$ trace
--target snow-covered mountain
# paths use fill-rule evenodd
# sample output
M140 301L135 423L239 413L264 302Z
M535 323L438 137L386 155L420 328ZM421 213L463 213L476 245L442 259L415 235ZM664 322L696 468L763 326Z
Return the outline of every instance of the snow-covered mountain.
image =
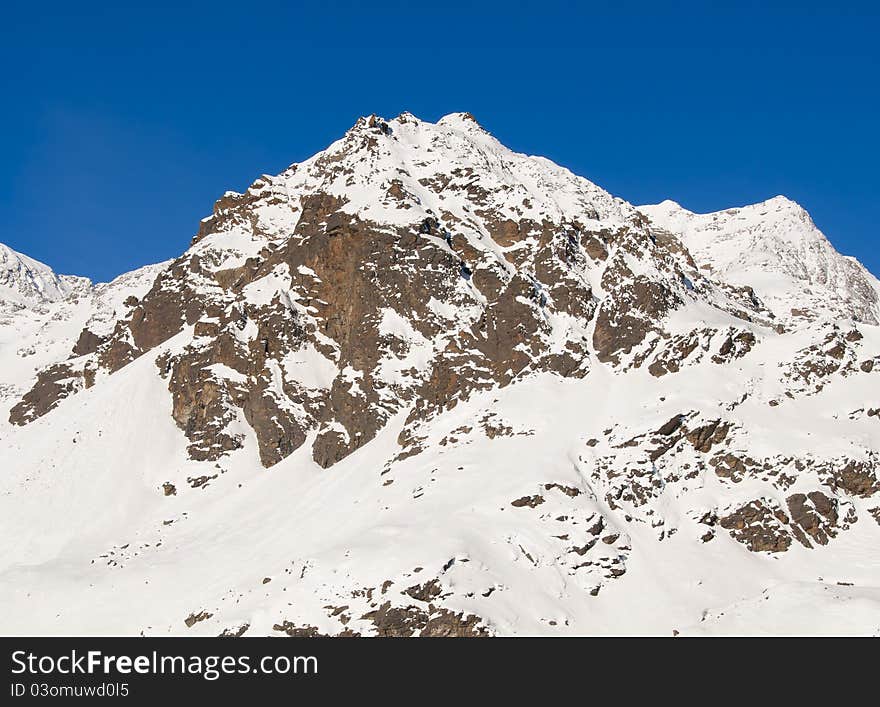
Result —
M13 250L0 242L0 303L8 306L13 305L25 306L60 300L89 285L87 279L57 275L46 265Z
M782 196L778 196L761 203L709 214L694 214L670 200L657 205L639 207L649 218L654 226L678 234L701 268L716 273L726 281L740 285L750 285L760 290L765 302L783 320L813 319L841 314L874 325L880 323L880 292L877 281L857 260L841 256L818 229L801 206Z
M207 635L465 635L643 633L880 633L880 481L877 473L880 436L880 284L862 266L836 252L799 206L781 198L716 214L696 215L670 202L637 208L545 159L512 153L463 113L430 124L404 113L395 119L363 118L338 141L312 158L219 199L180 258L18 309L0 324L6 410L0 436L0 631L8 633L123 633ZM29 350L40 351L39 366L11 363Z

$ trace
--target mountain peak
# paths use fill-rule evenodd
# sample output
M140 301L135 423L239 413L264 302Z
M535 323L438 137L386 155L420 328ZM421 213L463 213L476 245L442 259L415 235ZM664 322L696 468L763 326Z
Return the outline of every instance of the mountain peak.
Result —
M80 279L59 276L47 265L14 250L0 242L0 301L11 302L24 305L55 301L65 298L71 291L75 281Z
M413 114L407 111L403 111L394 119L399 123L419 123L424 122Z
M454 112L441 117L437 124L467 130L477 129L485 131L472 114L468 112Z
M717 211L697 212L689 209L672 199L666 199L656 204L647 204L636 207L642 211L649 211L688 216L719 216L746 210L751 211L772 210L778 212L807 213L803 206L783 195L778 195L771 198L758 202L742 206L730 207Z
M741 211L746 211L763 212L763 215L768 216L771 214L776 217L792 217L797 220L812 223L812 220L807 211L801 204L783 195L778 195L769 199L749 205L740 208Z
M388 119L377 114L372 114L360 117L353 126L351 130L378 129L388 135L393 135L393 124L402 125L410 125L418 127L427 126L435 128L450 128L467 132L477 131L483 133L487 132L477 121L470 112L455 112L444 115L435 123L430 123L407 111L403 111L393 119Z
M775 206L783 208L789 208L804 209L801 205L784 195L779 194L760 203L762 204Z

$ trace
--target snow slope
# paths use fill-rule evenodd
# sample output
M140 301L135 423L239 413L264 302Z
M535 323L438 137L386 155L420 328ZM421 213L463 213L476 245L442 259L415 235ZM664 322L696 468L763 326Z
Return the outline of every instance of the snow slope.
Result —
M721 406L705 392L733 387L726 373L708 370L687 385L635 373L616 381L605 375L572 384L549 376L478 398L435 421L436 440L493 412L521 435L490 439L480 430L401 463L390 476L380 472L397 447L394 428L326 473L301 450L266 472L252 453L230 461L207 487L182 486L168 499L155 491L166 479L204 474L200 463L184 461L184 441L171 421L166 393L145 357L117 376L106 388L87 391L78 416L62 423L39 419L4 444L3 534L18 540L3 547L4 633L123 633L215 635L248 624L253 635L268 634L285 620L335 633L343 628L330 613L344 605L350 628L368 632L369 598L351 593L368 588L380 600L385 582L394 593L439 576L450 608L485 617L497 634L536 635L719 633L879 633L877 526L860 500L861 521L827 552L796 548L784 556L750 553L724 533L706 547L699 542L700 526L686 521L696 511L750 497L754 489L731 490L707 478L680 495L667 490L661 500L666 525L680 531L662 542L649 522L627 523L622 516L603 535L623 534L615 546L597 545L608 565L622 557L626 573L593 597L593 577L576 567L563 534L578 545L590 536L584 531L607 506L590 470L595 451L585 443L602 435L605 427L659 426L679 409L700 399L711 414ZM785 411L789 439L779 441L773 411L755 402L736 416L771 449L794 452L819 437L838 449L877 433L866 425L841 436L844 426L833 418L847 408L832 400ZM542 492L547 500L535 508L510 506L513 499ZM548 482L585 490L576 498L543 489ZM204 611L213 615L187 630L183 619ZM771 606L762 601L767 592L778 601ZM796 422L810 412L808 427Z

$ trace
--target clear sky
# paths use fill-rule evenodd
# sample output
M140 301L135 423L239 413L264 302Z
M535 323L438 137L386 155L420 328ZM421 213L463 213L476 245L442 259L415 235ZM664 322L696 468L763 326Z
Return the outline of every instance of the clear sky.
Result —
M783 194L801 203L841 252L856 256L880 275L878 244L880 137L880 11L876 2L579 2L338 2L93 2L5 2L0 25L0 241L50 264L58 271L105 280L135 267L181 254L216 198L228 189L243 190L260 173L275 173L327 146L366 113L393 117L405 109L428 121L453 111L469 111L501 141L517 151L547 156L635 204L672 199L695 211L717 210Z

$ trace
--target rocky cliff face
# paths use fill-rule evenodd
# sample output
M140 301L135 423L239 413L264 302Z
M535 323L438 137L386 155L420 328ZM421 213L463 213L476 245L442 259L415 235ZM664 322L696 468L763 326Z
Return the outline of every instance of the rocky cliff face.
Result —
M854 533L856 544L878 539L877 374L880 370L880 284L858 264L837 254L802 209L782 198L718 214L694 215L669 202L638 209L548 161L509 152L466 114L453 114L432 125L405 113L393 120L366 117L323 153L219 199L182 257L116 284L118 303L83 321L64 356L52 358L10 408L7 451L72 420L93 448L113 448L82 410L115 399L136 381L162 392L150 405L133 399L131 416L160 415L170 424L156 433L174 453L147 452L135 465L157 494L150 504L186 504L208 529L215 512L240 513L227 479L261 467L294 471L316 467L355 481L290 481L291 500L264 498L261 503L291 504L292 519L262 510L294 534L333 535L332 548L311 535L309 553L284 566L275 527L252 531L275 538L264 559L292 581L308 607L320 598L328 605L274 616L272 630L288 633L466 634L623 630L626 621L614 608L630 594L624 577L634 563L641 581L659 582L644 554L667 546L673 564L712 586L704 601L735 601L705 569L726 556L753 572L746 594L765 582L768 558L817 551ZM344 577L327 579L330 566L355 553L360 535L413 546L380 557L365 550ZM230 613L194 578L209 608L193 607L194 624L237 632ZM425 525L431 543L397 531L422 513L416 502L431 490ZM21 493L46 460L67 469L58 452L22 463ZM130 543L101 557L139 567L130 576L152 576L131 554ZM192 490L228 488L229 498L190 507ZM248 628L279 600L249 598ZM786 565L795 585L821 560L797 560ZM699 622L690 609L671 612L662 627ZM140 524L145 553L161 555L154 531ZM555 601L524 588L534 581L551 581ZM322 512L346 529L328 531L314 516L318 497ZM617 597L599 611L599 594ZM219 544L234 556L238 539Z

